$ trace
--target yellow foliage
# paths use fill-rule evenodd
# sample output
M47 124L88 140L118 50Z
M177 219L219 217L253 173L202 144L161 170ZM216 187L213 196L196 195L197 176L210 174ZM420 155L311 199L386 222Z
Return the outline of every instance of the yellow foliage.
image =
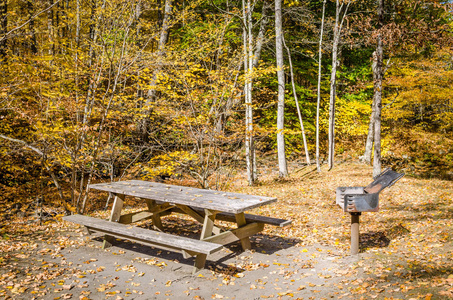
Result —
M399 91L398 95L394 94L385 99L384 103L389 103L396 99L389 109L383 110L383 118L390 120L395 120L406 121L417 124L423 122L442 130L451 130L452 126L451 120L452 116L451 108L451 88L453 85L453 70L449 66L452 55L440 49L433 57L421 59L414 61L398 61L398 67L389 74L388 79L388 84Z
M357 100L351 100L349 101L343 98L337 98L336 103L336 113L335 128L336 132L339 137L344 136L351 137L363 135L366 135L368 131L368 126L369 116L371 112L371 108L370 104L361 102Z
M177 169L182 165L186 165L192 161L196 160L199 157L186 151L175 151L173 152L167 153L153 157L143 168L144 173L142 176L143 179L152 179L157 176L162 175L166 175L168 176L173 175L177 175Z

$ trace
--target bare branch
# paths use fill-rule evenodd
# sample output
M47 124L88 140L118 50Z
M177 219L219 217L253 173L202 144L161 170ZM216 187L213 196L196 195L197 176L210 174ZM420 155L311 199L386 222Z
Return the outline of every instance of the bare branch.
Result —
M385 105L382 109L384 109L388 107L393 104L399 95L399 91L397 88L397 93L392 101L392 102L389 103Z
M37 17L42 14L48 11L49 10L61 1L62 0L58 0L48 7L37 13L31 17L25 22L23 24L16 27L12 29L8 32L2 37L0 38L0 42L1 42L7 38L11 33L20 29L29 23Z
M0 134L0 138L1 138L17 143L21 144L25 147L35 152L41 156L43 156L43 152L39 149L28 144L24 141L22 140L16 139Z

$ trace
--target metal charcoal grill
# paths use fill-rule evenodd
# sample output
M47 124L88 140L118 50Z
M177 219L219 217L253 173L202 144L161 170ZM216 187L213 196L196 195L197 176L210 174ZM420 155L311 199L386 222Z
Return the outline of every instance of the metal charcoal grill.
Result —
M362 212L375 212L379 211L379 193L384 189L391 186L404 176L404 173L398 173L388 168L377 176L372 183L365 187L340 187L336 189L336 202L344 211L351 214L351 254L357 254L359 249L359 217Z
M365 187L339 187L336 191L336 203L346 212L377 212L379 209L379 193L384 189L391 186L404 176L404 173L398 173L388 168L376 177L372 183Z

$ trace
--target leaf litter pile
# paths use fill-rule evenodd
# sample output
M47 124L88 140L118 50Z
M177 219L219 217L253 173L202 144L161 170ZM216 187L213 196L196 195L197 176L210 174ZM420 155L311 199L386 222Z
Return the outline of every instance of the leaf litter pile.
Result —
M317 173L312 166L297 171L288 179L283 181L262 177L259 184L249 188L242 177L231 184L229 191L277 197L278 203L255 209L252 213L292 220L292 225L282 228L267 226L264 231L251 239L253 250L242 252L239 245L233 244L212 257L208 257L208 263L205 269L195 275L191 274L193 259L186 260L179 254L118 240L119 245L103 250L101 237L87 236L83 228L60 220L62 215L56 215L41 224L31 217L18 216L12 220L1 222L0 237L0 298L9 299L267 299L453 299L453 201L453 182L434 179L418 179L405 176L392 187L380 192L380 212L362 214L360 220L360 255L349 256L350 234L350 217L335 204L335 189L340 186L365 186L371 182L371 167L350 163L336 166L333 171ZM189 236L199 234L201 227L191 219L179 216L166 216L162 222L169 231ZM95 211L92 216L107 218L109 212ZM132 211L139 206L130 204L127 208ZM151 223L143 222L137 226L149 227Z

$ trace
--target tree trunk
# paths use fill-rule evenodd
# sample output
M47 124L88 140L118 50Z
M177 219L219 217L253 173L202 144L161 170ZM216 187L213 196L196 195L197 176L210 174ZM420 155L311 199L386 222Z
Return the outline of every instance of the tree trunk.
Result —
M150 120L148 119L151 113L150 104L155 101L156 94L156 90L155 86L157 82L158 75L162 68L162 60L165 54L165 47L168 40L170 24L170 19L173 8L173 0L165 0L164 14L158 43L158 47L156 55L156 61L157 61L150 83L150 88L147 93L147 98L145 102L145 118L139 128L141 128L141 135L144 140L147 140L147 134Z
M246 76L244 87L246 117L246 138L245 142L246 152L247 176L249 185L253 185L256 179L256 174L254 141L253 118L252 95L252 81L254 62L253 54L252 15L253 6L251 4L250 0L247 0L247 2L243 1L243 18L244 22L243 39L244 48L243 52L244 66L244 72ZM258 46L261 48L262 44Z
M338 41L339 39L338 34L337 21L336 23L334 33L334 38L332 52L332 66L330 82L330 92L329 115L329 120L328 143L328 169L331 170L333 166L334 162L335 146L335 132L334 134L335 126L335 114L336 80L337 65L338 51ZM338 11L337 14L338 17Z
M97 131L97 136L94 137L94 142L92 148L93 149L91 155L93 160L90 167L86 184L85 189L83 192L83 200L81 209L81 213L85 212L88 196L89 186L93 178L94 170L97 165L95 161L99 159L100 151L102 150L101 145L104 142L102 138L111 107L115 104L117 93L122 85L120 81L125 71L124 67L127 62L126 56L127 51L126 50L129 46L126 42L122 42L119 51L118 62L111 71L113 75L109 80L108 84L110 88L108 95L104 93L104 99L107 101L103 103L103 109L100 121L99 120ZM134 19L132 15L126 27L117 28L120 30L124 30L125 33L129 33L131 28L133 27ZM124 41L133 40L126 34ZM83 173L81 182L83 182ZM104 51L108 49L104 49Z
M377 37L376 58L376 62L374 70L374 101L375 105L374 122L374 147L373 170L373 178L381 173L381 118L382 100L383 78L383 43L381 34L379 33ZM379 0L378 7L379 29L383 28L384 8L384 0Z
M256 38L255 50L253 56L253 69L255 69L258 65L260 58L266 30L268 22L267 8L266 3L263 3L262 11L262 15L260 23L260 28L258 34ZM231 108L237 104L236 100L241 97L238 95L227 97L226 103L219 111L217 116L216 131L217 133L221 133L223 131L225 122L227 118L231 113ZM235 77L234 84L233 88L236 87L236 82L238 81L239 73L241 66L245 64L241 63L236 69L238 71ZM256 169L256 165L254 164L254 165Z
M318 76L317 95L317 99L316 122L316 158L317 172L321 172L320 164L319 145L319 116L320 112L321 90L321 77L322 55L322 45L324 25L326 0L323 1L322 19L320 33L319 46L318 69Z
M74 55L74 60L75 72L74 76L75 88L75 98L76 106L79 107L79 54L81 25L80 6L80 0L76 0L76 13L75 36L75 49L73 49ZM77 158L78 158L81 145L81 140L84 135L83 133L77 137L77 142L71 155L72 162L71 183L71 201L72 205L76 207L78 213L78 207L76 204L76 198L75 193L77 185ZM76 117L76 123L80 124L81 120L79 112L77 112Z
M264 41L265 34L268 22L267 7L267 3L263 1L262 13L259 31L257 36L256 41L255 51L253 57L253 68L257 68L258 64L261 54L262 48Z
M291 82L295 101L299 120L300 124L303 141L306 158L307 165L311 165L310 157L309 155L306 137L302 116L300 110L299 102L297 96L294 78L292 60L290 50L287 46L284 37L283 39L284 45L287 51L288 55L288 59L290 68Z
M337 68L339 65L338 56L341 50L340 42L341 38L342 26L349 7L350 2L347 3L344 11L342 17L341 14L342 9L344 6L344 1L340 6L339 0L336 0L336 12L334 32L333 42L332 49L332 66L330 84L330 93L329 116L329 130L328 137L329 145L328 158L329 170L333 168L334 163L335 149L335 112L336 90L336 78ZM339 20L341 15L341 21Z
M169 32L170 25L169 24L171 15L173 8L173 0L166 0L165 5L164 11L164 15L159 39L157 53L157 59L158 61L156 70L153 75L151 86L155 85L157 78L158 72L162 68L161 61L160 61L163 57L165 53L165 47L168 40ZM156 90L155 88L151 88L148 92L148 98L152 101L155 96Z
M54 22L54 13L53 9L49 9L47 12L47 21L48 31L49 45L48 54L53 56L54 52L55 43L54 38L54 27L55 29ZM52 0L49 1L49 5L51 8L54 4L54 1Z
M339 4L339 0L336 1L336 6L335 23L333 36L332 53L332 65L330 83L330 91L329 114L328 144L328 169L331 170L333 166L334 162L335 148L335 115L336 81L336 75L338 63L338 47L341 33L339 24L340 14L341 8Z
M103 15L95 12L100 8L103 11L106 5L106 0L103 0L100 7L97 6L97 3L93 3L91 9L90 21L92 22L89 29L89 34L90 46L88 52L88 60L87 64L90 72L88 89L85 98L84 110L81 127L86 126L91 120L93 110L99 85L101 84L101 75L104 70L102 66L103 62L102 54L96 55L95 46L100 35L100 28L102 23ZM79 213L79 205L81 200L83 199L83 203L80 212L83 212L85 208L88 190L87 186L84 187L85 179L85 175L83 168L80 175L80 191L76 201L76 208ZM74 150L75 156L82 149L88 134L85 130L79 137L79 142ZM90 183L92 172L90 169L88 176ZM96 64L101 67L95 68ZM98 129L99 135L102 130Z
M7 40L6 38L2 38L6 35L7 31L8 33L7 28L8 23L7 20L8 20L7 15L7 9L8 5L7 0L1 0L0 3L0 55L0 63L6 60Z
M363 163L370 164L371 162L372 152L373 148L374 136L374 123L375 107L374 96L373 98L372 107L372 111L370 117L368 132L365 148L365 152L363 156L362 155L361 160ZM373 65L373 69L374 71L374 67Z
M275 0L275 21L276 43L276 65L277 69L278 89L278 98L277 121L277 143L278 157L279 173L279 177L286 177L288 174L286 159L285 145L284 136L284 114L285 82L284 67L283 48L282 25L282 0Z
M37 46L36 36L34 22L34 17L33 19L34 12L34 8L33 1L29 0L26 3L29 16L29 24L28 22L31 37L30 40L30 49L33 54L37 54L38 51Z

